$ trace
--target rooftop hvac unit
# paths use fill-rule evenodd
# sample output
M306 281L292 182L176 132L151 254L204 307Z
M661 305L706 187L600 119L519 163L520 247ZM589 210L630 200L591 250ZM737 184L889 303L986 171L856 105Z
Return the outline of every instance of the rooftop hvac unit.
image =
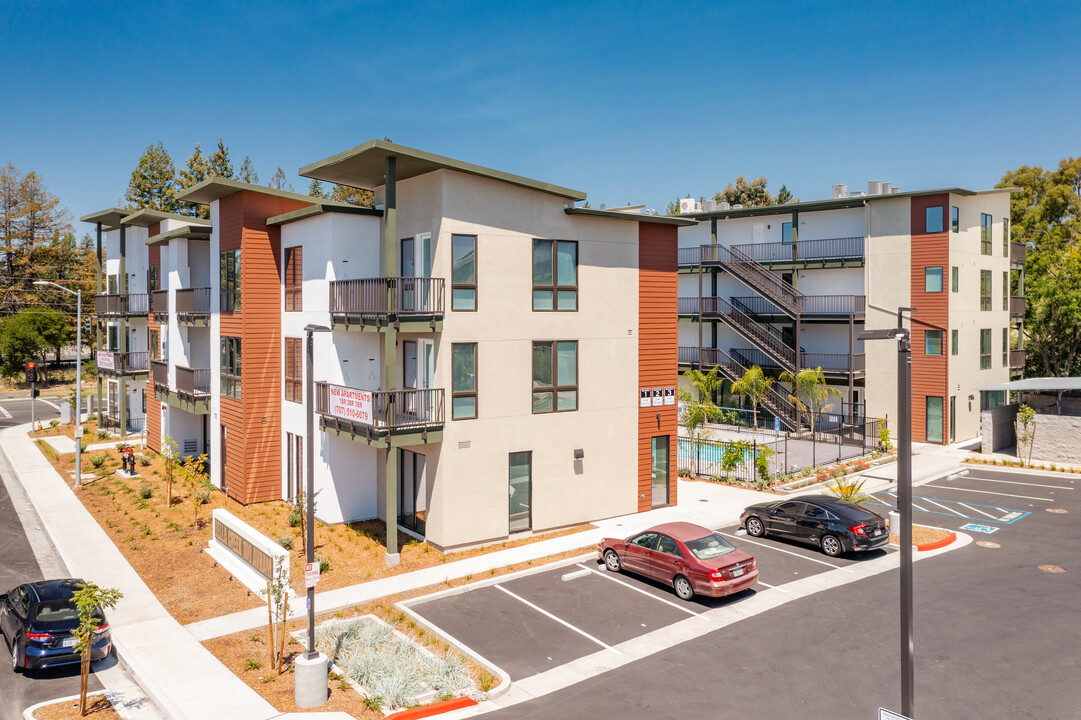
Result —
M700 204L692 198L681 198L679 202L680 214L685 214L699 212L701 208Z
M867 194L866 193L862 191L853 191L850 195L850 197L855 198L863 197Z
M743 205L736 203L738 204L733 204L731 207L732 210L739 210L743 209Z
M701 204L702 210L704 212L713 212L717 210L718 202L710 200L712 201L706 201Z
M881 194L891 194L891 184L888 182L882 182L880 190Z
M867 195L878 195L882 193L882 181L873 180L868 182L867 191Z
M902 188L898 187L892 187L891 190L891 194L901 193L902 192Z
M717 204L717 211L726 211L732 208L731 207L730 203L723 201L718 203Z
M834 184L833 187L833 199L843 198L847 197L847 188L846 184Z

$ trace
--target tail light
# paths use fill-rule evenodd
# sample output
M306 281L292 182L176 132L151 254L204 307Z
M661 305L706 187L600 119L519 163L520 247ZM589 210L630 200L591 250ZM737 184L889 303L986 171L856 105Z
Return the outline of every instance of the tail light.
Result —
M756 559L752 558L750 562L749 569L752 570L756 569Z
M96 635L101 634L105 632L109 629L109 623L104 623L92 632Z
M39 641L39 642L44 641L51 640L54 636L50 633L39 633L27 631L26 637L30 640Z
M869 525L865 523L857 525L847 527L849 531L855 534L867 537L867 534L865 530Z
M724 579L723 570L715 570L710 573L710 578L717 581L720 581Z

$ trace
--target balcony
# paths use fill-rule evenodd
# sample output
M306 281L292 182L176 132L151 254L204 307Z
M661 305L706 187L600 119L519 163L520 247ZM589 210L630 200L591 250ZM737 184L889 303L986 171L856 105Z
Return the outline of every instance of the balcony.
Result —
M315 382L315 412L321 417L320 424L323 431L345 436L372 445L387 447L391 445L391 436L395 436L395 445L441 442L444 422L444 389L407 389L388 391L372 391L341 386L323 382Z
M699 348L692 346L678 346L678 365L694 365L698 363L699 359Z
M168 290L158 290L150 293L150 312L157 315L167 316L169 311L168 296ZM159 322L167 321L167 318L163 319L159 319Z
M209 326L211 291L209 287L177 289L175 302L178 324L197 327L205 327Z
M1025 263L1027 252L1027 247L1025 243L1019 242L1010 242L1010 255L1011 265L1022 270Z
M1010 366L1011 370L1023 370L1026 363L1026 351L1022 349L1011 349L1009 356Z
M168 360L163 360L155 359L150 361L152 378L156 391L168 393L169 389L168 374Z
M130 317L147 316L149 308L149 295L144 294L104 294L95 296L95 312L100 317Z
M811 267L841 267L862 265L864 260L864 237L844 237L809 240L800 240L795 243L778 242L742 244L733 246L755 261L769 267L777 266L806 268Z
M702 256L701 247L690 247L678 248L677 253L677 263L679 268L689 268L698 266Z
M386 277L336 281L329 283L329 308L335 330L362 330L377 331L384 327L393 326L396 330L411 332L441 332L444 312L444 279L420 277Z
M168 379L168 360L152 360L152 376L155 388L155 394L159 400L177 408L196 415L204 415L210 412L210 368L192 368L176 365L176 388L171 388Z
M1009 302L1009 311L1012 319L1023 319L1025 315L1027 307L1027 303L1025 297L1010 297Z
M847 319L851 316L865 316L866 300L865 295L808 295L798 298L797 302L801 310L801 316L803 320ZM761 296L731 297L732 305L753 317L768 320L779 320L787 316L776 304Z
M146 376L149 371L149 352L125 352L99 351L96 356L97 369L101 374L113 377L125 377Z
M860 353L854 354L850 357L847 353L831 353L809 352L801 352L800 368L816 368L821 367L826 376L847 376L848 374L859 375L865 372L865 354ZM756 365L767 371L778 372L782 369L776 361L760 350L753 348L732 348L731 353L733 358L745 367Z

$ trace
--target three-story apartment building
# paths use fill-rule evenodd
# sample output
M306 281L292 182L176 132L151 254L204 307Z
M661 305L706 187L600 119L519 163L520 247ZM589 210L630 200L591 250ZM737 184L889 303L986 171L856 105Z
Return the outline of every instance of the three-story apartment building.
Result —
M701 223L680 229L680 365L720 369L728 380L736 380L753 364L771 373L821 367L828 382L840 392L843 400L832 404L848 418L885 417L896 410L896 349L885 342L865 345L856 338L863 329L896 327L898 307L917 308L906 323L912 327L913 437L918 441L942 443L966 440L979 435L978 387L1005 381L1024 366L1020 327L1024 315L1023 278L1024 246L1009 239L1009 190L971 191L959 188L904 193L876 181L864 192L849 194L840 185L829 200L750 208L713 203L688 215ZM786 390L776 386L764 405L792 430L800 421Z

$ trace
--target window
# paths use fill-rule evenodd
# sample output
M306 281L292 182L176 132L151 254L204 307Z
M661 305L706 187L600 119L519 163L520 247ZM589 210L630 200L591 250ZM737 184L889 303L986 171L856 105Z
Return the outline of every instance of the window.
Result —
M951 268L951 291L955 293L959 291L959 268L955 266Z
M535 239L533 243L533 311L577 311L577 281L578 249L577 242L565 241L539 240Z
M150 360L160 360L160 337L158 329L150 329L148 333L148 347L150 355L149 356Z
M790 222L782 223L782 243L787 244L792 244L792 236L793 224Z
M302 270L302 246L285 247L284 312L300 312L302 308L303 275Z
M241 250L233 250L220 253L220 312L232 312L241 310Z
M631 543L637 546L649 549L653 549L656 543L658 537L656 533L646 532L634 538Z
M533 413L541 413L571 411L577 410L578 389L577 384L577 341L558 341L556 342L534 342L532 364L532 401Z
M287 497L292 500L296 499L303 488L304 470L305 460L303 450L303 437L292 433L287 433L286 442L287 446L286 461L287 487Z
M992 272L988 270L980 270L980 311L988 311L992 309Z
M980 329L980 369L987 369L991 368L991 346L992 342L990 329Z
M943 271L942 267L925 267L925 293L933 293L942 292L943 286Z
M119 349L118 332L118 326L114 324L108 325L107 334L107 350L115 351Z
M1003 279L1003 311L1009 311L1010 284L1010 279L1008 270L1002 273Z
M928 396L926 399L926 442L931 443L943 443L943 397L932 397Z
M992 255L992 217L988 214L981 214L981 254L989 256Z
M229 337L222 337L220 341L221 355L221 395L241 400L241 338Z
M1006 368L1009 364L1009 328L1003 328L1002 333L1002 366Z
M933 206L925 208L925 233L938 233L943 231L943 206Z
M932 356L932 355L939 356L943 355L942 346L942 330L929 330L925 332L925 355Z
M672 556L678 557L682 556L673 539L665 535L658 535L656 550L658 552Z
M951 206L951 231L955 233L959 232L959 208L956 206Z
M286 337L285 342L285 401L303 403L303 388L302 383L304 370L303 343L303 338L294 338Z
M958 355L959 336L959 332L956 328L951 331L951 355L955 356Z
M1010 220L1007 216L1002 219L1003 231L1003 257L1009 257L1010 251Z
M464 343L460 344L452 344L452 419L469 419L477 417L478 407L476 373L476 343Z
M473 311L477 310L476 250L476 236L468 235L452 235L452 310Z
M159 266L155 265L149 267L147 275L147 293L153 293L159 289Z

